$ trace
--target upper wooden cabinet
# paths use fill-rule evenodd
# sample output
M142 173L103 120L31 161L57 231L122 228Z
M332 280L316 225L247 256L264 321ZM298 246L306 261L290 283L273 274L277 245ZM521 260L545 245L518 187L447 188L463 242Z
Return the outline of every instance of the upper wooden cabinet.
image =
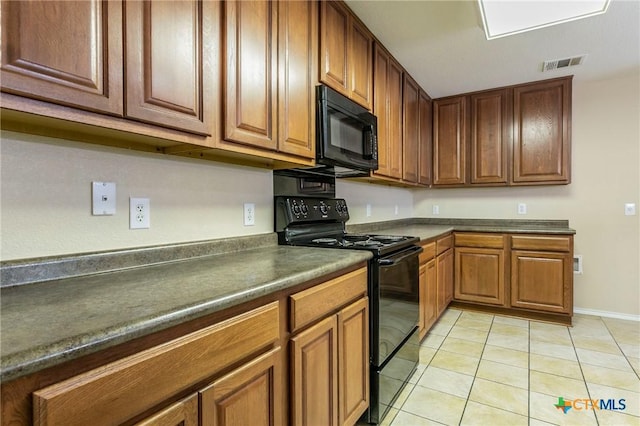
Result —
M433 185L460 185L466 182L467 122L467 99L464 95L458 97L434 100L433 105Z
M403 127L402 108L403 69L397 62L383 47L376 43L374 50L374 93L373 112L378 120L378 169L372 175L398 180L402 178Z
M565 184L570 183L571 76L555 79L513 86L434 100L434 156L433 161L434 185L453 186L474 185L493 186L520 185Z
M470 159L470 184L507 184L509 180L509 156L511 144L511 93L509 89L502 89L474 94L469 97L470 103L470 148L471 152Z
M91 1L3 1L1 15L2 34L1 53L1 81L2 91L92 111L123 116L123 29L122 2Z
M196 1L174 2L130 1L124 3L126 8L126 116L146 122L206 135L212 134L212 123L214 119L213 85L216 77L210 68L219 50L217 33L218 23L214 18L218 16L216 2Z
M514 88L514 157L513 184L558 183L570 183L570 163L571 97L572 81L570 77L518 86Z
M225 6L225 55L222 66L225 71L223 137L227 141L273 151L278 151L309 158L315 158L315 59L317 7L316 2L272 2L226 1ZM233 145L221 140L218 145L233 149Z
M419 96L420 88L416 82L405 72L404 76L403 95L403 168L403 181L410 183L418 183L419 163L420 125Z
M418 159L418 183L427 186L431 184L432 178L432 126L433 121L432 116L432 101L426 92L420 89L419 98L419 136Z
M372 64L373 36L367 29L342 1L320 1L320 81L324 83L368 109L372 109Z

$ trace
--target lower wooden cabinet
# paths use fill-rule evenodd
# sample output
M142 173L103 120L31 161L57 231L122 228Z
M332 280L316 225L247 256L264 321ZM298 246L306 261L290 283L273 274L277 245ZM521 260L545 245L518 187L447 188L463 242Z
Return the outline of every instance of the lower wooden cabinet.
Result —
M57 373L54 369L28 376L14 387L3 384L2 425L98 425L131 424L149 426L217 426L254 425L277 426L288 424L301 425L354 425L369 405L369 323L367 289L367 267L362 267L319 284L308 284L266 297L263 305L258 307L254 301L245 311L242 306L232 308L233 312L244 312L208 326L189 326L184 333L163 343L150 345L144 350L129 350L129 355L104 365L97 359L79 375L67 366ZM4 397L9 394L17 395L11 403ZM282 309L289 303L288 316ZM139 342L133 342L132 349L139 348ZM156 342L156 335L149 340Z
M200 408L202 425L221 426L250 425L267 426L277 426L283 424L282 411L281 354L280 348L276 348L217 380L210 386L199 392L201 404Z
M422 339L433 325L437 319L438 315L437 308L437 289L436 266L436 260L432 257L431 260L420 266L419 276L420 288L420 307L419 330L419 338Z
M455 233L455 288L454 295L455 299L501 306L505 306L505 263L504 236L500 234L477 234Z
M296 316L308 317L307 301L323 308L317 313L314 324L291 337L291 424L312 426L317 425L354 425L369 405L369 334L368 299L361 296L358 300L343 307L347 302L354 300L350 293L352 289L358 289L363 296L366 292L366 270L360 270L346 279L335 280L292 296L295 301L291 322L294 326L302 323ZM328 316L323 314L329 312Z
M573 235L513 234L482 233L455 233L455 298L456 302L505 308L505 313L523 314L525 310L533 315L538 314L561 314L544 319L560 320L569 323L573 310Z
M276 343L280 338L278 322L280 309L277 301L230 319L122 359L36 391L33 395L34 425L108 425L124 423L170 400L184 390L213 376L217 373L238 363L265 348Z
M437 256L436 262L437 290L438 297L437 304L438 317L442 313L453 299L454 285L454 252L452 248Z
M573 308L573 238L568 236L512 236L511 269L511 307L565 314L572 314Z
M196 393L180 401L175 403L167 408L145 420L142 421L135 424L135 426L199 426L199 395Z

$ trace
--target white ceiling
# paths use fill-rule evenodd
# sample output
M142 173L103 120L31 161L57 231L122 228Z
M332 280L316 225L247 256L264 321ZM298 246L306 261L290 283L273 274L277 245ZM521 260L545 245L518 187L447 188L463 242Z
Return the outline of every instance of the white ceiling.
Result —
M486 40L478 4L473 0L460 1L454 0L437 1L433 0L412 1L396 0L346 0L346 2L382 43L432 98L574 74L574 82L610 78L615 75L640 70L640 0L611 0L607 13L493 40ZM582 65L542 73L543 61L564 58L584 54L588 55Z

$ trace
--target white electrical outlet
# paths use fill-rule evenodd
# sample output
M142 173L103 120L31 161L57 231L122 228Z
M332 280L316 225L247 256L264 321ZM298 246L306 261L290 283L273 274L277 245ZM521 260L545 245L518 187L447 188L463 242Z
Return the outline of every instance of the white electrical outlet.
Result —
M434 215L438 215L440 214L439 209L439 205L433 205L432 208L432 214Z
M634 203L625 203L625 215L629 216L633 216L636 215L636 204Z
M244 203L244 221L243 219L244 226L254 226L255 224L255 204L253 203Z
M366 217L370 217L372 214L372 208L371 204L366 204Z
M394 210L394 214L397 215L399 214L399 207L396 203Z
M130 198L130 229L146 229L150 228L150 202L148 198Z
M527 207L526 203L519 203L518 206L518 214L523 215L527 214Z
M113 182L92 182L92 215L114 215L116 212L116 184Z

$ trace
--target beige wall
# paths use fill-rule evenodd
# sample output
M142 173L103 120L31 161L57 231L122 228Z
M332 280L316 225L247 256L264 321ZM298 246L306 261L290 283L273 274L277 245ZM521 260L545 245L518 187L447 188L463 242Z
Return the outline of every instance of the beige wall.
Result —
M574 305L577 310L592 310L640 316L640 216L624 216L624 202L640 203L640 74L637 72L607 80L574 85L573 91L572 184L567 186L490 189L484 188L417 191L414 195L414 215L432 217L432 205L437 204L440 208L440 217L490 218L569 219L571 227L578 231L575 240L575 253L583 256L584 275L575 275ZM517 215L517 205L520 201L527 204L528 215Z
M1 259L5 260L203 240L215 238L273 232L273 195L271 171L155 154L150 154L2 131L1 152ZM116 215L111 216L91 216L91 185L92 181L116 181L117 199ZM150 198L151 229L129 230L129 197ZM243 205L246 201L256 204L256 225L247 227L243 225Z
M6 260L172 243L273 232L272 173L266 170L136 152L3 131L0 147L1 163L1 259ZM623 216L624 202L640 203L640 76L636 73L589 84L574 84L573 107L573 183L567 186L490 189L413 190L343 181L337 183L337 196L348 199L352 224L412 217L432 217L432 204L439 204L441 217L567 219L577 232L575 250L584 260L584 274L575 277L575 307L579 309L640 316L640 216ZM117 185L117 212L115 216L91 216L91 181L115 181ZM130 196L151 198L151 230L128 230L128 200ZM243 202L255 202L257 210L255 226L245 227L242 223ZM518 202L528 203L528 215L519 217L516 211ZM372 204L372 216L366 217L366 203Z

